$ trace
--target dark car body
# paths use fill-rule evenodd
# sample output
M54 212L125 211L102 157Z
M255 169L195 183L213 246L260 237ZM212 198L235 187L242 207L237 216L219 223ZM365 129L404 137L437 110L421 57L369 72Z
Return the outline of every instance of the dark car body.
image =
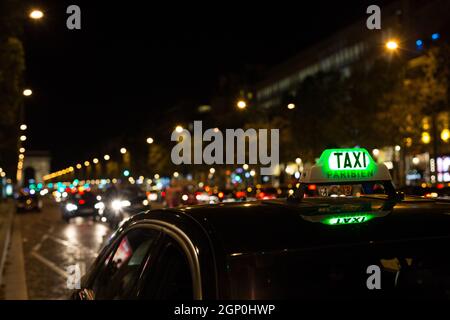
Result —
M77 193L70 194L67 199L62 205L62 212L63 220L68 221L73 218L78 217L95 217L97 214L97 210L95 207L96 202L97 202L95 193L89 192L75 192ZM74 206L73 210L69 210L70 206Z
M16 212L35 211L40 212L42 208L42 200L38 197L40 196L27 194L26 195L22 194L17 197L16 202Z
M323 199L315 198L305 199L297 204L289 203L282 199L247 203L232 203L213 206L206 205L173 209L155 210L136 215L125 222L111 238L84 279L81 288L72 295L76 299L244 299L365 298L411 298L436 296L450 299L450 257L448 253L450 242L450 206L448 202L429 199L411 198L394 202L386 197L373 197ZM324 223L325 219L339 215L357 214L370 209L374 216L363 223L354 223L348 218L349 223L337 224ZM380 266L383 290L368 290L368 266Z

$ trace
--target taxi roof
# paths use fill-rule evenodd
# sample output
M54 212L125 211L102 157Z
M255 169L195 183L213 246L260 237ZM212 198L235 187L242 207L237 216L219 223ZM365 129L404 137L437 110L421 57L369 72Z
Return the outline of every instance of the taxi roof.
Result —
M403 201L393 203L386 197L360 197L358 198L307 198L299 204L290 204L283 199L278 200L237 203L227 203L216 205L204 205L162 210L168 215L175 213L179 218L180 212L192 218L206 230L215 244L221 246L226 254L273 252L316 248L326 246L337 246L360 243L395 241L433 237L450 237L450 202L419 198L407 198ZM330 208L335 209L352 208L371 206L377 210L388 208L388 212L366 222L358 224L340 225L329 225L310 218L323 214L323 208Z

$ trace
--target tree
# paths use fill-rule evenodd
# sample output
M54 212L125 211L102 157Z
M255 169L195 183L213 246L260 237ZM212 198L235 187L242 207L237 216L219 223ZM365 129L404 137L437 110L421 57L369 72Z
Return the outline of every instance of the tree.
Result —
M20 120L20 110L22 103L23 74L25 69L24 49L19 38L21 31L21 21L19 13L22 7L17 0L6 0L2 2L0 9L0 115L0 162L8 173L14 172L17 153L18 124Z

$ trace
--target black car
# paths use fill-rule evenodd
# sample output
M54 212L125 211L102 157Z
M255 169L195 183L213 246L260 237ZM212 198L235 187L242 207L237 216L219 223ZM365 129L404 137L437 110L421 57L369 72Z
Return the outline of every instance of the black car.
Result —
M81 288L73 297L78 299L226 299L343 298L378 297L382 298L431 297L450 298L450 257L447 253L450 245L450 204L428 199L409 198L393 203L386 198L361 198L357 200L338 198L326 201L315 198L306 199L300 204L291 204L283 200L277 200L249 203L233 203L216 206L201 206L190 208L156 210L134 216L123 225L110 240L85 278ZM369 266L379 267L382 286L380 290L372 290L367 287ZM356 213L344 212L354 206ZM323 213L331 208L336 213ZM370 206L374 211L367 211Z
M42 208L43 204L42 201L38 195L34 194L35 195L27 194L22 194L17 197L16 202L16 211L19 212L31 211L40 212Z
M107 190L101 197L102 208L99 212L103 219L104 217L113 230L119 225L121 221L133 215L150 209L150 204L144 191L142 191L138 186L128 186L119 188L114 187Z
M80 289L73 294L73 299L154 299L161 300L218 299L300 299L323 298L337 299L372 298L450 298L450 257L447 253L450 246L450 201L403 196L393 189L388 170L384 165L376 166L369 157L359 161L368 168L345 170L339 173L333 169L318 167L305 174L296 193L291 198L241 203L196 206L174 209L156 210L136 215L125 222L110 239L83 280ZM320 194L306 196L305 191L313 183ZM384 188L386 194L380 194L380 188Z
M91 217L95 218L97 214L97 210L95 206L97 202L96 195L91 192L83 191L85 192L77 192L69 195L67 199L62 206L62 216L64 221L69 222L71 218L78 217Z

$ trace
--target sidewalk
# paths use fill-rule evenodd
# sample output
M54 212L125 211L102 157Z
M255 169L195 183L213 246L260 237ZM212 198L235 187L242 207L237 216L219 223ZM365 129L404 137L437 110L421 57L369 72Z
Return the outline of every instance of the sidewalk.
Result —
M0 285L3 284L3 273L7 254L8 248L10 244L12 224L14 215L14 202L11 200L5 201L7 202L0 203Z

